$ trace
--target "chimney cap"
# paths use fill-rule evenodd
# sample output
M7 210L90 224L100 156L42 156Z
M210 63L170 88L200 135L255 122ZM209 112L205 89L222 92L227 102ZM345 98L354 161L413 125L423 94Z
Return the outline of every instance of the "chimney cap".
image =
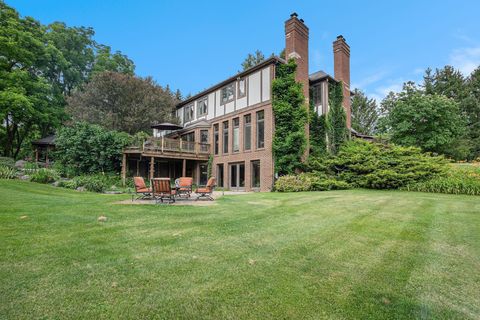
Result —
M344 35L338 35L337 38L337 40L344 40L346 39L342 36Z
M298 14L295 12L293 12L290 16L291 18L298 17Z
M300 21L300 22L304 23L304 20L303 19L299 19Z

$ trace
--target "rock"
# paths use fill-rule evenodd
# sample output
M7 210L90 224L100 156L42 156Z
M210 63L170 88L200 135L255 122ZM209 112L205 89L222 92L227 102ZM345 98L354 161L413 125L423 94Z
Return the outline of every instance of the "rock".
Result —
M23 220L28 218L28 216L24 215L19 217L21 218L19 219L22 219Z
M85 187L81 186L79 187L78 188L77 186L76 191L82 192L86 191Z
M60 182L59 180L54 182L53 181L52 186L57 187L59 186Z
M18 179L23 180L30 180L30 176L28 175L22 175L18 177L20 178Z
M103 216L99 216L97 220L97 221L102 222L106 222L107 221L107 217L102 215Z
M21 169L23 169L24 168L26 163L28 162L24 160L19 160L15 162L15 167Z
M121 193L123 192L114 190L111 190L103 192L105 194L123 194Z

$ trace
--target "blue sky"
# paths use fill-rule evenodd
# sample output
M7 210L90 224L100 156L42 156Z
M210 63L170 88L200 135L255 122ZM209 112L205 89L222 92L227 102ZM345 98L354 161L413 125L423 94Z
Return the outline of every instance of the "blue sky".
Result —
M351 75L352 87L357 87L378 100L391 90L398 91L406 80L421 80L423 72L427 67L437 68L450 63L466 74L480 64L480 1L459 0L455 1L296 1L221 1L85 0L72 1L60 0L6 0L7 4L14 7L23 15L32 16L45 24L55 21L63 21L72 26L92 26L96 32L96 40L126 54L135 62L137 75L151 76L161 85L169 84L171 88L194 94L235 74L240 68L240 64L249 52L259 49L267 55L280 52L284 46L284 22L293 11L297 12L310 29L310 71L324 70L333 74L332 41L341 33L351 46Z

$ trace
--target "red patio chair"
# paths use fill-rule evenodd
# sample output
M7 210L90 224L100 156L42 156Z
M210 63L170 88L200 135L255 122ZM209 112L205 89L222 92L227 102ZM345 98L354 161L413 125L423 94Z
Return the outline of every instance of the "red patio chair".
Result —
M153 198L154 198L157 204L159 201L163 203L164 200L167 200L171 203L175 202L175 200L176 190L172 190L170 182L170 178L155 178L151 180Z
M190 197L192 192L193 178L189 177L181 177L178 179L177 194L180 198L180 196Z
M146 185L143 177L134 177L133 180L134 180L135 192L132 196L132 201L134 201L135 196L137 200L149 198L151 197L152 189L147 187Z
M214 198L212 196L214 189L216 186L216 179L212 177L212 178L209 179L206 186L201 186L197 187L196 194L197 192L198 196L196 199L197 200L201 198L206 198L209 200L214 200Z

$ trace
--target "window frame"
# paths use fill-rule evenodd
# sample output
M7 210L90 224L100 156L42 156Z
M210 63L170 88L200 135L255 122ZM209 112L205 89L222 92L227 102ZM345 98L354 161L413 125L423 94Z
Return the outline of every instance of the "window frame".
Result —
M235 94L236 89L235 82L233 82L224 86L220 89L220 105L222 106L235 100L236 92ZM227 89L228 87L232 87L232 97L229 99L227 96L227 100L224 101L223 98L223 91Z
M239 152L240 150L240 118L238 117L232 119L232 152ZM235 141L235 138L237 138L237 141ZM237 142L236 146L235 143L235 142Z
M222 144L222 148L223 154L228 154L229 152L229 121L227 120L222 122L222 140L223 138Z
M183 113L183 122L189 122L193 120L194 120L194 103L187 105L182 108L184 108ZM187 120L187 113L189 109L191 111L189 112L191 116Z
M252 148L252 115L250 114L245 114L243 120L243 147L244 151L250 151ZM247 134L247 132L249 132L249 133L250 136L248 140L246 136ZM247 117L249 118L249 122L246 121ZM247 140L248 142L248 149L247 146ZM247 129L248 127L248 131Z
M253 160L249 163L251 163L251 188L254 189L260 189L261 185L261 161L259 160ZM254 166L257 164L258 164L258 186L254 185L255 179L254 180L255 174Z
M264 149L265 147L265 114L264 110L261 110L256 112L256 149ZM260 140L259 138L260 134L259 127L259 123L262 123L262 127L263 139L261 140L262 144L260 147ZM259 115L262 114L263 118L261 119L259 119Z
M204 97L202 98L197 100L197 118L207 115L208 115L208 97ZM204 103L203 102L205 103L205 110L202 114L200 111L200 103Z
M247 93L247 77L241 77L243 78L238 78L237 83L237 89L238 95L237 95L239 99L245 97L246 97ZM243 94L241 94L240 89L240 82L244 81L244 90Z
M219 124L217 123L218 124L214 124L214 135L213 139L214 147L214 154L217 155L219 154L220 147L219 146L219 140L220 142L219 136L220 132L219 131Z

